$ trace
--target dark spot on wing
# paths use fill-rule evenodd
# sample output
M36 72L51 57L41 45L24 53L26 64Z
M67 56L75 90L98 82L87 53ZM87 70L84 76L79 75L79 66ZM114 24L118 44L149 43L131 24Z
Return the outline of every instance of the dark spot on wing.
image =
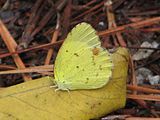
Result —
M96 76L100 75L98 74L97 72Z
M92 49L93 56L94 55L98 56L96 55L98 55L100 51L98 47L97 49L96 47Z
M65 51L68 52L68 50Z
M96 65L95 60L94 62L95 59L93 55L92 58L93 65Z
M100 64L99 69L102 70L102 66Z
M76 66L76 68L79 68L79 66Z
M87 85L89 78L86 78L87 81L85 82Z
M94 56L92 56L92 60L94 61Z
M84 83L87 84L89 82L87 81Z
M65 81L62 82L65 83Z
M76 53L73 54L78 57L80 56Z

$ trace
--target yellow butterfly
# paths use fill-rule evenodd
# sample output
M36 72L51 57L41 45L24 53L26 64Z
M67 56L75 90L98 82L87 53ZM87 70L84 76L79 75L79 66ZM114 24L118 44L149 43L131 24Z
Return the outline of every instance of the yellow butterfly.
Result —
M55 78L54 81L59 90L67 90L86 89L95 89L100 88L107 84L110 78L111 77L113 64L109 53L106 49L102 48L101 45L99 38L92 26L86 23L81 23L72 29L72 30L68 35L60 49L57 56L55 63L54 70L54 74Z

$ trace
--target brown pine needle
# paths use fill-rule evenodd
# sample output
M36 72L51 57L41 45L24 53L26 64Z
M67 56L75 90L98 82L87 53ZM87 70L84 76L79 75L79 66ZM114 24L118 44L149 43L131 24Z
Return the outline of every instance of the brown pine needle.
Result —
M159 118L153 118L141 117L130 117L125 119L126 120L159 120Z
M155 101L160 101L160 96L156 95L139 95L131 94L127 94L127 98L133 99L142 100Z
M127 85L127 89L132 90L134 90L146 93L150 93L155 94L153 93L157 94L155 93L160 94L160 90L153 89L139 86L131 85Z
M53 73L53 65L46 65L42 66L30 67L29 68L21 69L12 70L2 71L1 70L0 75L9 74L13 74L26 73L39 72L37 73L47 72L51 72L52 71Z

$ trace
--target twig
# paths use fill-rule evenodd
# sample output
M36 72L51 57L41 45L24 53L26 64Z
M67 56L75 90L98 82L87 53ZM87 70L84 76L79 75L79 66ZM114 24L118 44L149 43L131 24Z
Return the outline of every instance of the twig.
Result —
M40 13L41 13L43 9L45 4L42 3L46 1L41 0L37 0L33 7L32 8L32 14L31 14L25 29L20 42L18 46L17 47L18 50L20 50L24 48L27 48L28 46L28 45L33 38L33 35L31 38L31 34L34 30L36 26L36 24L37 24L40 17Z
M112 2L113 1L109 0L108 1L104 3L104 5L106 9L108 19L109 29L114 28L118 27L117 26L115 20L115 16L113 12L112 3ZM121 47L122 46L126 46L126 44L121 34L122 33L118 33L118 32L114 35L112 35L112 36L114 40L114 42L117 46L117 42L116 41L118 41ZM117 37L117 40L116 39Z
M7 47L10 52L16 52L15 48L17 47L17 44L14 39L9 32L1 20L0 21L0 34ZM15 64L16 64L18 68L23 69L25 68L25 66L23 62L19 56L18 54L14 54L13 56L12 54L13 60L14 58ZM30 80L31 80L31 77L28 75L24 74L22 75L25 81Z
M95 6L85 12L84 12L78 16L72 19L74 20L71 21L74 21L82 17L87 14L91 13L93 11L102 7L104 3L104 1L102 1L102 2Z
M64 11L62 15L63 15L63 20L61 25L63 25L63 35L62 39L66 37L68 33L69 29L71 16L72 6L72 0L68 0L68 1L65 8L64 7Z
M131 26L132 27L139 28L144 27L155 24L156 23L160 21L160 17L154 17L156 18L151 18L146 20L135 23L133 23L125 25L119 26L116 28L114 28L107 30L99 32L96 33L100 36L115 34L116 32L120 32L125 31L126 28ZM57 42L52 44L52 43L47 44L39 46L34 47L33 49L31 48L23 50L17 51L18 52L5 53L5 55L1 54L3 55L0 55L0 58L2 58L18 53L23 53L31 50L40 49L47 47L51 47L57 44L60 44L64 41L62 40L61 40ZM160 50L157 48L153 48L139 47L139 48L132 46L127 46L128 48L135 49L151 49ZM111 48L113 48L112 45ZM122 47L124 47L123 45Z
M137 86L133 85L127 85L127 89L132 90L140 91L141 92L155 94L153 93L157 94L160 94L160 90L153 89L139 86L135 85Z
M154 118L142 117L128 117L130 118L125 118L125 120L159 120L159 118Z
M37 73L42 72L47 72L52 71L53 73L53 65L44 65L42 66L38 66L32 67L21 69L12 70L2 71L1 70L0 75L9 74L15 74L24 73L28 73L39 72Z
M35 50L39 50L43 48L48 48L53 47L59 44L62 44L63 40L59 40L61 41L57 41L56 43L50 43L37 46L30 48L22 50L19 50L14 52L2 54L1 53L0 58L2 58L16 54L18 54L30 51Z
M142 100L155 101L160 101L160 96L155 96L157 95L153 96L155 95L139 95L127 94L127 98L133 99Z
M36 34L42 30L42 29L48 22L53 16L55 14L54 10L55 12L55 9L51 8L50 9L41 20L39 23L37 29L36 27L34 31L33 29L33 33L32 31L31 35L32 39Z
M60 16L58 12L57 14L57 23L56 28L53 35L51 42L51 43L55 43L58 37L59 33L60 21ZM53 48L49 48L46 59L45 60L45 65L48 65L50 62L52 55L54 51L53 52Z
M16 67L8 65L0 65L0 70L6 69L5 70L7 69L12 70L16 69Z
M155 17L153 18L149 18L149 19L138 22L125 25L120 26L116 28L112 29L99 32L98 35L101 36L115 34L115 33L124 31L126 28L131 27L135 28L139 28L152 25L157 23L160 22L160 17Z

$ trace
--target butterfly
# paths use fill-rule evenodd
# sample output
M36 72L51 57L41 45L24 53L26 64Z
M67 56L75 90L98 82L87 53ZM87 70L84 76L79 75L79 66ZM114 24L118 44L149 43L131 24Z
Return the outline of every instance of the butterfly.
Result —
M56 89L59 90L67 90L88 89L95 89L100 88L106 85L110 79L112 72L113 63L109 52L105 49L101 47L101 43L99 37L96 33L95 29L89 24L84 22L82 22L74 27L68 35L61 47L56 58L54 68L54 82L58 88Z

